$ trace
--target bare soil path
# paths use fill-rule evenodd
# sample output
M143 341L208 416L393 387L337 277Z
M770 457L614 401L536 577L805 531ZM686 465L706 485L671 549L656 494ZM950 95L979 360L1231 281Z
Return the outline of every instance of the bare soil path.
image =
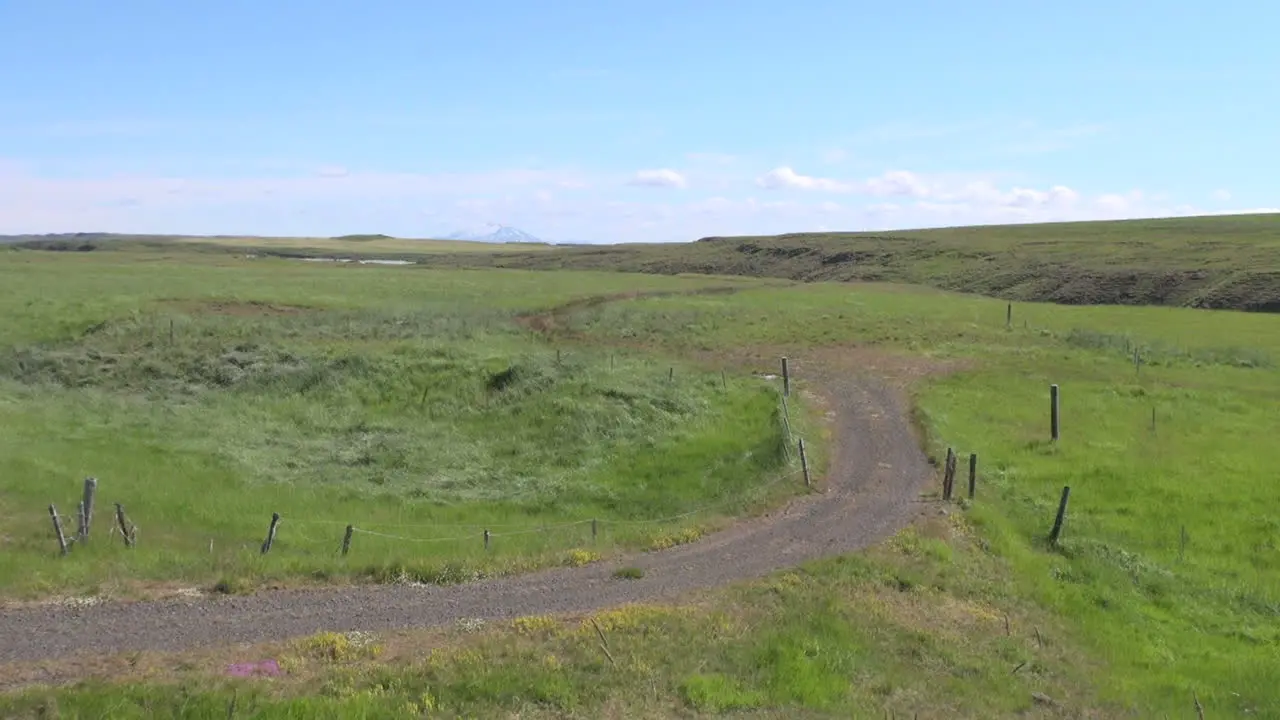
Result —
M817 361L811 367L796 361L796 370L821 392L833 420L832 459L825 491L804 496L764 517L744 521L692 544L577 568L564 568L455 586L372 586L268 592L244 597L177 598L131 603L107 603L82 607L39 605L0 610L0 665L134 651L182 651L237 644L277 641L321 631L371 631L440 626L465 618L500 620L535 614L578 613L635 602L672 601L694 592L760 576L807 561L860 549L892 534L926 508L920 496L933 472L910 422L906 395L884 380L832 372L824 378L828 364ZM644 568L642 579L614 579L613 571L624 565Z

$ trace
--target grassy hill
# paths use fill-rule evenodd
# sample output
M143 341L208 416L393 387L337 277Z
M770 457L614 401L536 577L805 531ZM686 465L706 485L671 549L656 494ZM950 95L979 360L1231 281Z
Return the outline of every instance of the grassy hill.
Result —
M566 248L536 253L505 252L430 257L430 264L543 269L603 269L665 274L692 273L778 277L804 281L875 281L921 284L938 288L1016 300L1079 304L1167 305L1258 311L1280 311L1280 214L1146 220L975 227L872 233L801 233L776 236L706 238L690 244L622 245Z
M966 227L907 231L789 234L774 236L710 237L692 243L562 246L403 239L369 235L328 238L293 238L136 236L95 233L5 239L27 249L90 250L109 246L167 250L180 242L186 249L295 257L333 255L408 260L440 267L493 267L547 270L595 270L669 274L743 275L807 281L868 281L906 283L1014 300L1067 304L1162 305L1272 312L1280 310L1280 213L1144 220Z
M103 249L173 250L180 245L184 251L199 250L218 252L240 252L291 257L335 255L393 259L408 259L424 254L475 252L490 254L514 250L526 252L549 249L553 246L534 243L500 244L475 241L398 238L380 234L362 234L331 237L198 236L176 235L141 235L88 232L39 235L20 235L0 236L0 244L31 250L88 252Z

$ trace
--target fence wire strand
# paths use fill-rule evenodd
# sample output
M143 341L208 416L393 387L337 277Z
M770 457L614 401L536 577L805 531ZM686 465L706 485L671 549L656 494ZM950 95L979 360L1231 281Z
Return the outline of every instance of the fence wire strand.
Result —
M658 525L688 518L708 511L738 503L746 503L756 500L767 491L786 481L801 475L803 470L793 469L774 478L768 482L751 489L745 497L730 497L681 513L659 518L637 520L600 518L584 519L534 527L515 524L460 524L438 523L404 524L372 523L374 527L417 528L464 527L487 531L491 528L522 528L498 532L488 531L488 538L510 537L543 533L595 523L599 526L613 525L634 527L648 525ZM422 538L377 531L336 520L301 520L281 516L281 524L304 525L351 526L354 533L396 541L425 544L455 542L476 539L479 533L459 536ZM317 543L314 539L298 534L305 542Z

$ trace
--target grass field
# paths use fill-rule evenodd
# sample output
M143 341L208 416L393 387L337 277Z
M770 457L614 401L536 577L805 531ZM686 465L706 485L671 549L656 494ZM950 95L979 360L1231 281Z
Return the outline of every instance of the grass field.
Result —
M368 644L343 636L323 636L263 649L291 669L286 679L230 682L219 675L230 656L132 658L131 664L152 668L160 680L149 684L34 690L0 701L7 714L35 716L56 706L61 717L225 716L232 697L246 717L392 717L437 712L445 715L619 717L740 712L769 717L1280 717L1280 494L1269 474L1269 443L1280 432L1280 317L1155 307L1068 307L1017 303L1006 327L1006 302L896 285L761 286L731 295L680 295L585 305L561 321L567 357L610 354L618 346L638 355L630 388L652 383L652 366L639 358L727 356L745 350L785 348L795 358L853 344L963 362L969 369L915 386L921 422L935 458L948 447L981 456L978 495L858 556L829 560L716 594L685 607L624 608L594 617L611 647L611 662L591 623L578 619L528 618L504 627L387 635ZM385 278L416 278L420 270L301 268L279 263L270 302L323 303L358 311L360 303L340 300L337 287L373 306L409 291L410 279L393 291ZM724 281L547 274L503 274L503 289L528 293L520 302L505 301L500 310L559 303L572 294L615 291L624 281L655 290ZM66 346L97 318L127 313L137 297L119 298L108 310L93 292L38 306L40 317L14 320L7 335ZM81 271L86 283L117 272L136 279L147 264L126 260L114 271L68 269L66 261L25 259L10 273L33 293L41 282ZM50 443L41 458L77 453L75 439L57 440L69 418L84 416L71 405L43 420L26 421L21 445ZM768 419L770 396L744 380L726 397L703 379L707 416L740 401L752 417ZM484 273L430 275L441 279L431 286L412 285L419 303L483 291ZM42 413L21 376L6 381L10 398L0 412ZM1055 549L1045 539L1063 485L1073 489L1062 543ZM1048 442L1048 385L1061 385L1063 438ZM533 341L487 329L482 338L459 336L456 348ZM346 282L327 292L315 278L381 273L365 287ZM243 280L246 299L268 300L260 278ZM166 299L195 280L147 291ZM747 430L754 442L769 442L768 423ZM76 401L107 394L102 388L76 391ZM72 481L84 472L70 464L59 476ZM263 525L260 509L245 531Z
M1280 311L1280 213L1139 220L947 228L908 231L800 233L777 236L707 238L690 243L595 246L497 245L451 241L405 240L375 235L338 238L177 238L96 234L55 239L27 238L28 243L64 249L143 247L156 252L180 244L206 252L253 252L297 257L335 255L415 261L439 267L483 267L607 271L661 274L702 274L784 278L801 281L848 281L904 283L1016 300L1082 305L1158 305L1257 311Z
M352 577L446 582L565 560L576 547L594 554L649 544L796 489L776 483L756 494L748 491L787 472L776 390L753 378L726 377L658 356L549 346L517 322L519 313L609 291L681 291L742 281L314 266L278 260L177 263L129 253L81 255L19 253L0 256L5 298L0 314L6 346L0 354L0 468L4 554L0 555L0 588L10 597L36 597L61 592L119 596L173 583L237 590L264 583ZM55 502L71 535L82 477L99 478L98 537L58 561L46 507ZM106 537L117 501L140 528L140 543L131 553ZM284 517L271 556L258 553L273 512ZM349 558L336 552L347 524L359 532ZM717 507L677 523L649 522L708 505Z
M419 239L404 239L374 235L370 236L347 236L332 238L298 238L216 237L176 237L173 242L195 245L209 245L221 247L251 250L318 250L341 254L349 253L370 254L402 254L478 252L492 253L515 252L532 252L552 250L555 246L530 243L500 244L451 240Z
M0 236L0 248L10 245L58 250L89 251L100 248L111 250L145 248L152 250L161 250L167 247L182 246L187 253L203 249L234 250L244 252L261 251L284 254L300 253L305 255L327 253L338 255L378 256L391 255L395 256L466 252L500 253L507 252L532 252L554 249L551 245L532 243L516 243L504 244L451 240L398 238L377 234L330 237L179 236L145 235L121 235L106 233L81 233L61 235Z

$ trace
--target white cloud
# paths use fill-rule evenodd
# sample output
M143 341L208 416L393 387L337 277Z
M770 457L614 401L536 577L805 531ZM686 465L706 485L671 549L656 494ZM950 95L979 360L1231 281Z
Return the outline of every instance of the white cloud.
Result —
M379 232L408 237L433 236L497 219L551 240L590 242L683 241L709 235L768 234L833 228L839 230L888 230L934 226L1212 214L1145 191L1089 195L1061 185L1032 186L1001 181L995 176L922 174L899 170L860 180L807 177L783 167L759 179L762 188L840 191L839 201L809 194L742 193L742 176L720 188L698 174L696 185L706 193L680 202L657 199L677 196L656 193L650 200L621 202L607 193L618 190L616 176L578 172L514 170L447 174L379 174L352 172L324 177L309 168L292 177L223 178L105 177L75 179L43 177L20 166L0 161L0 233L90 231L221 234L336 235L352 232ZM1264 208L1234 212L1276 212Z
M1231 200L1232 196L1229 190L1223 189L1218 189L1213 192L1211 196L1212 199L1219 202L1226 202Z
M845 183L832 179L800 175L791 168L786 166L773 169L757 179L757 186L768 189L781 189L785 188L834 192L848 192L852 187Z
M868 179L860 184L860 191L877 197L894 196L927 197L932 194L930 187L918 176L908 171L889 171L878 177Z
M627 184L637 186L671 188L687 188L687 179L679 172L669 169L638 170Z

